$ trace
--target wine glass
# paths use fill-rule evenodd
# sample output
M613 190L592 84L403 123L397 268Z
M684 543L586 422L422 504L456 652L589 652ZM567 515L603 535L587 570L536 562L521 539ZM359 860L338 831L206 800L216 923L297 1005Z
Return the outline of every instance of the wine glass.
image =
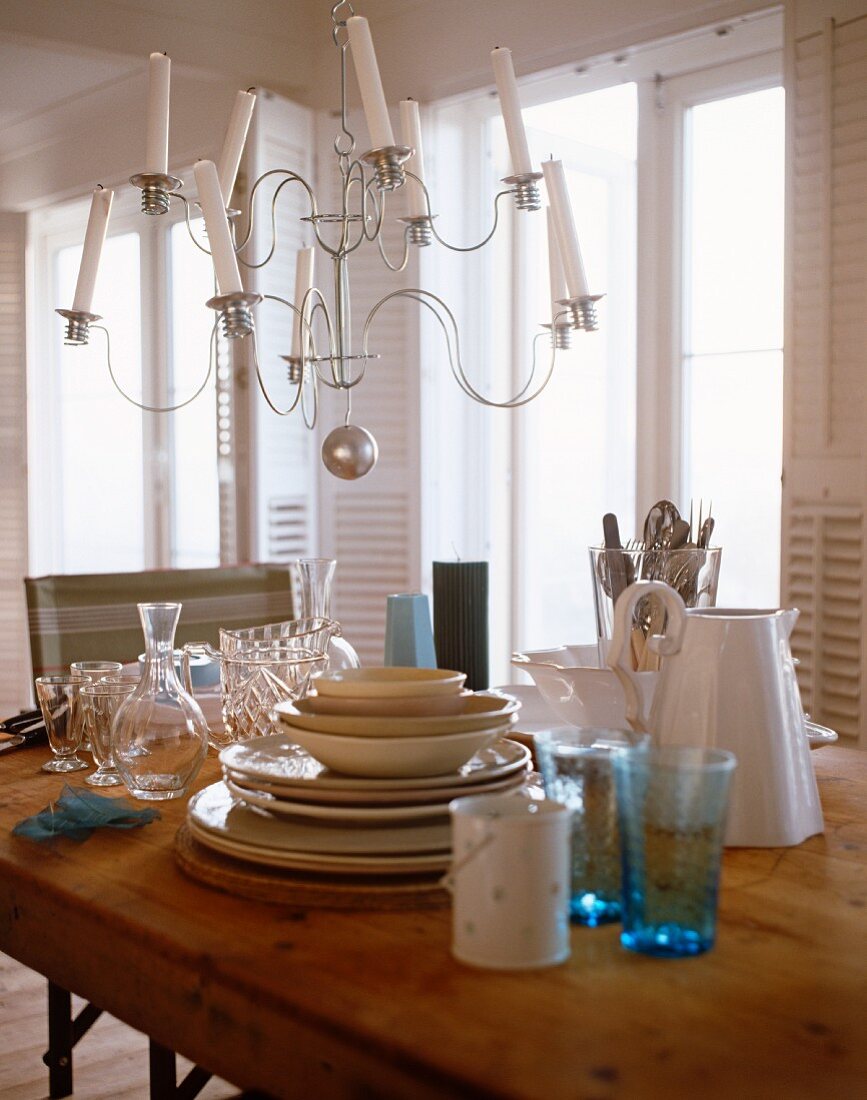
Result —
M89 765L76 755L82 739L82 729L80 709L80 687L89 682L80 676L64 675L38 677L35 681L37 698L46 728L50 747L55 758L42 766L44 772L63 773L86 769Z

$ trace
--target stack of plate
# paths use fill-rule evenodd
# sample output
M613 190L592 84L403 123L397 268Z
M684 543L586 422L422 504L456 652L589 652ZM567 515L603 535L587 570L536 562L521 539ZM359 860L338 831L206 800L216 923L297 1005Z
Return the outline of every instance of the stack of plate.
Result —
M325 765L346 775L370 778L420 778L451 773L500 736L513 724L520 704L508 695L462 692L463 674L445 670L404 668L348 669L318 678L316 694L298 702L279 704L274 712L296 742Z
M450 863L449 801L455 797L479 793L515 791L525 783L530 754L524 747L505 739L479 752L452 773L418 778L367 778L343 775L329 770L293 741L292 734L285 733L235 744L220 752L225 781L202 790L189 804L188 827L197 841L214 851L260 865L326 875L399 875L441 872Z

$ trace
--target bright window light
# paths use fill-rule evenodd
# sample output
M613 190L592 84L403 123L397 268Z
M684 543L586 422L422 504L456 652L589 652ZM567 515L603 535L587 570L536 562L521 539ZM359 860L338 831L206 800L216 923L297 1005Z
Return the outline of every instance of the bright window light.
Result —
M778 606L779 582L783 391L784 92L778 87L693 106L686 114L685 174L683 419L685 499L711 501L718 521L714 540L724 547L718 604L737 606Z

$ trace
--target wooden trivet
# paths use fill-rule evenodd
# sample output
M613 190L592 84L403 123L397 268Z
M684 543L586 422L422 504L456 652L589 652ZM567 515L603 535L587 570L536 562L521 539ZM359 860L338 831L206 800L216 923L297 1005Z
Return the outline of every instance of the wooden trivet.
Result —
M328 876L260 866L214 852L196 841L185 822L175 836L174 849L176 860L183 871L201 883L240 896L262 902L306 907L340 909L396 910L441 908L449 904L449 895L439 884L440 875L384 876Z

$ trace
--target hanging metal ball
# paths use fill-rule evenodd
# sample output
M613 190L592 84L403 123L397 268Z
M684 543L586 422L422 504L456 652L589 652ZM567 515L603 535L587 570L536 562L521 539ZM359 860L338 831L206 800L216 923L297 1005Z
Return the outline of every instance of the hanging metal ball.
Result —
M363 477L372 470L378 460L378 446L372 434L364 428L354 425L345 425L333 429L324 440L321 450L322 461L328 471L336 477L347 480L353 480Z

